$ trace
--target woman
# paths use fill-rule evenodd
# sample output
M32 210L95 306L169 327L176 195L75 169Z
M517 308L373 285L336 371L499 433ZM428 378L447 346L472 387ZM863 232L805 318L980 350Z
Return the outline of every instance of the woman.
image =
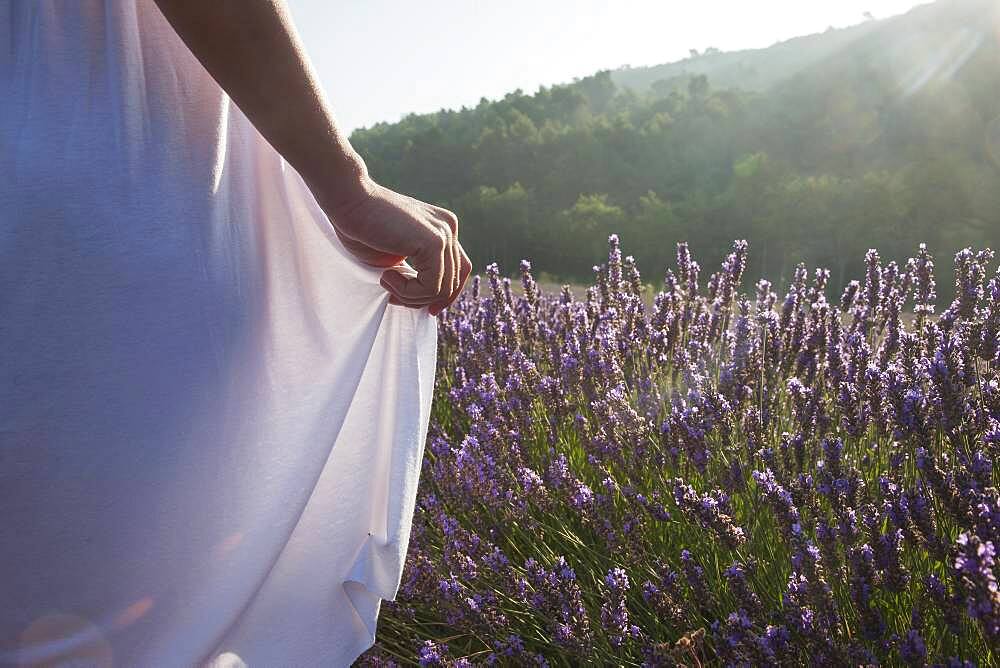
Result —
M458 296L472 267L457 239L455 214L377 185L334 122L281 0L81 0L77 2L0 0L0 513L0 664L188 666L211 661L259 665L348 665L372 643L381 598L392 599L400 582L429 414L435 359L435 316Z

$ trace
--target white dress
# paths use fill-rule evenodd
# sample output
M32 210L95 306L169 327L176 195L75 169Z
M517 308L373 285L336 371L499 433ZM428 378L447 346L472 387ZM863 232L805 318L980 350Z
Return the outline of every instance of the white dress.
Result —
M189 666L212 662L270 666L347 666L372 643L381 599L393 599L400 582L430 410L436 351L436 322L426 311L388 305L377 269L361 264L345 251L304 183L250 124L174 33L151 0L0 0L0 665L65 660L66 665Z

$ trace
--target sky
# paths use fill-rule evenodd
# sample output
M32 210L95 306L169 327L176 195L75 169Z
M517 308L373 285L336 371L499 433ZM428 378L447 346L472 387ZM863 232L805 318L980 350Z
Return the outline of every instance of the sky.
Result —
M673 62L687 57L690 49L718 48L724 51L764 47L789 38L862 22L867 11L877 19L903 13L923 0L595 0L288 0L296 26L333 108L338 123L346 132L382 121L395 122L407 114L476 105L481 98L496 99L518 88L528 93L606 69Z

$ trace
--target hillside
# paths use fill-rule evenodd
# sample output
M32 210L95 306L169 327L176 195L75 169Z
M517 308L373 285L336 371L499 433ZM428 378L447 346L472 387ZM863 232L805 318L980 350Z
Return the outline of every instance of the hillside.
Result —
M671 261L675 242L684 238L713 265L735 238L747 238L754 250L748 276L789 277L797 261L830 268L833 289L861 270L858 259L873 245L886 257L904 261L923 240L935 252L944 271L953 252L965 245L1000 245L1000 50L996 3L986 0L941 0L901 16L783 42L768 49L703 56L670 65L606 72L528 95L520 91L471 107L417 116L355 132L351 138L378 179L405 192L449 206L461 216L464 244L478 267L497 259L505 272L515 271L520 258L530 258L535 268L561 278L585 278L610 232L618 232L646 277L659 276Z
M704 75L718 88L735 88L754 91L764 91L813 65L849 48L853 43L879 26L883 21L870 21L858 25L840 29L830 29L824 33L798 37L764 48L726 52L710 50L680 61L654 66L629 68L612 71L612 79L617 86L638 92L683 90L692 76Z

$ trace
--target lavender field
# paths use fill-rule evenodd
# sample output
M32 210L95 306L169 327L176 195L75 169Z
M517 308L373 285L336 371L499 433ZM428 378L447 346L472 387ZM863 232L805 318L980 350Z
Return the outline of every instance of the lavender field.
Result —
M617 237L611 236L609 257L584 295L540 293L525 261L518 289L493 266L441 319L437 387L408 559L398 600L383 606L376 646L358 661L368 666L571 665L900 665L991 666L1000 661L1000 613L995 546L1000 544L1000 497L993 462L1000 449L1000 277L990 251L963 250L955 258L955 301L937 306L933 258L923 247L903 266L882 262L874 249L866 257L867 273L838 296L826 294L827 271L799 267L785 296L761 279L752 295L741 294L748 247L737 241L720 270L707 277L683 244L651 306L632 258L622 258Z

